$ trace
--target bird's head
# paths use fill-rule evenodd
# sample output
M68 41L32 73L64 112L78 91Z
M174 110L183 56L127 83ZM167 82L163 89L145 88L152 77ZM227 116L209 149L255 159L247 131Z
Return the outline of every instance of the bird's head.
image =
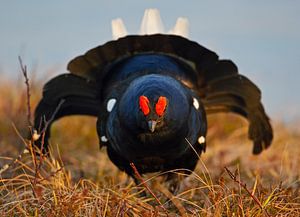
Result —
M156 127L158 128L163 125L164 117L168 105L168 101L167 97L163 96L159 96L158 99L151 102L150 101L147 96L143 95L139 97L139 106L140 110L143 114L148 124L149 131L153 133L155 131Z
M169 132L175 132L180 128L182 128L187 119L189 112L189 103L185 88L177 81L171 77L154 74L149 74L135 79L129 86L121 98L119 109L119 118L122 125L129 129L138 133L153 134L166 134Z

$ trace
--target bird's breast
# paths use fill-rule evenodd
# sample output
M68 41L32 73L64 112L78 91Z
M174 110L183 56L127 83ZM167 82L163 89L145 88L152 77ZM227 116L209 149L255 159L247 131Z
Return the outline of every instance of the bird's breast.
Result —
M149 173L153 172L162 171L164 170L164 166L166 162L166 159L164 158L152 156L148 157L146 157L137 159L135 160L135 164L139 166L139 170L143 172L144 173Z

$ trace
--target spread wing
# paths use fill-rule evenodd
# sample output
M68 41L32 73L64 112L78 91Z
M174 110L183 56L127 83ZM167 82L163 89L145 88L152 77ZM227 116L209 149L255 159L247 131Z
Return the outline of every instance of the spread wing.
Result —
M56 120L64 116L78 114L96 116L98 115L100 107L99 93L98 91L97 84L86 79L72 74L63 74L54 78L45 84L43 91L43 96L37 107L35 111L35 119L34 123L35 127L39 134L45 133L45 137L40 137L36 144L41 147L42 145L46 148L48 143L48 139L50 136L50 128L52 123Z
M210 76L206 78L206 85L198 91L204 96L203 101L208 114L220 112L234 112L248 119L249 123L248 137L254 142L253 153L257 154L271 145L273 137L273 131L269 119L264 110L264 108L261 102L261 93L257 86L246 77L242 75L238 74L237 68L233 62L226 60L220 60L216 65L208 69L207 73Z

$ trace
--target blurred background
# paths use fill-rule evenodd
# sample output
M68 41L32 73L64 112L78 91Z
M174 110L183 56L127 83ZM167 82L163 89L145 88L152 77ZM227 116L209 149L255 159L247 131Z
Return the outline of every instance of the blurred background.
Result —
M51 76L66 72L66 64L74 57L84 53L88 50L112 39L111 26L111 19L121 18L126 26L128 32L132 34L138 34L145 9L150 8L157 8L160 13L165 29L169 30L175 25L177 17L186 17L189 21L189 38L214 51L223 59L231 59L237 64L240 72L248 77L256 83L262 91L265 108L270 115L271 119L292 122L300 117L300 71L300 1L291 1L269 0L261 1L255 0L250 2L234 0L220 1L209 1L191 0L187 3L177 0L149 0L145 1L131 0L126 1L116 0L64 1L66 0L40 1L26 0L28 1L1 1L0 11L0 79L7 77L15 79L21 75L18 59L19 54L27 66L29 72L34 71L44 84Z

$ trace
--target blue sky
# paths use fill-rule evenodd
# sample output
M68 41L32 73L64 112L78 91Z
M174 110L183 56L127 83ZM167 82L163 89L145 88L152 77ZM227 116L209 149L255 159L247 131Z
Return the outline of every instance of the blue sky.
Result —
M22 56L24 62L31 68L36 68L40 76L46 76L47 71L55 70L56 74L66 72L66 66L69 60L82 53L111 39L111 19L122 18L129 32L134 33L138 32L145 8L155 8L159 9L165 28L170 30L179 16L188 17L190 24L190 39L218 53L221 59L231 59L238 65L240 73L245 75L258 84L263 94L263 102L272 119L283 119L288 120L300 116L300 16L300 1L292 0L266 0L240 1L236 0L216 1L191 0L185 2L177 0L151 0L143 1L139 0L86 1L78 0L68 1L64 0L38 1L29 0L23 1L10 0L12 1L2 1L0 9L0 73L14 76L19 74L18 55Z

